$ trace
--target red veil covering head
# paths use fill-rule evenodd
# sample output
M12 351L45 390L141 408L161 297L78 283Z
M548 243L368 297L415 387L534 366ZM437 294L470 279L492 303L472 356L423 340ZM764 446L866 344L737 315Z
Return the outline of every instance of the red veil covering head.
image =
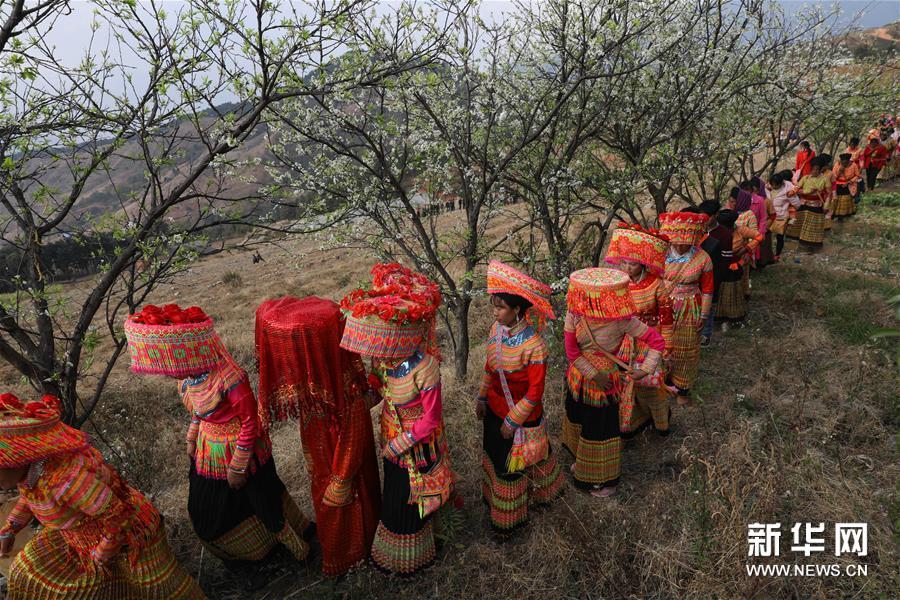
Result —
M368 388L364 367L359 356L339 348L345 321L337 303L317 297L297 298L285 297L261 303L256 314L256 345L259 373L259 402L260 420L266 428L274 421L292 419L299 421L304 452L311 475L312 498L317 517L318 533L322 548L323 572L327 575L339 575L367 556L373 540L380 507L380 491L371 419L364 395Z
M259 306L256 315L256 347L258 359L260 419L267 427L270 422L326 413L333 416L343 411L349 402L347 395L357 396L364 393L367 387L363 365L358 355L342 350L339 345L345 322L337 303L313 296L302 299L287 297L266 301Z

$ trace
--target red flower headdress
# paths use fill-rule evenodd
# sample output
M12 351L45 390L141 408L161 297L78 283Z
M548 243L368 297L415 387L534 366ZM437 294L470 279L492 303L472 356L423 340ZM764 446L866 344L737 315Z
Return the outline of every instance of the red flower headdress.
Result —
M60 419L60 401L52 395L46 395L39 401L23 402L11 393L0 394L0 468L13 468L22 467L54 455L76 451L88 446L88 439L85 433L62 423Z

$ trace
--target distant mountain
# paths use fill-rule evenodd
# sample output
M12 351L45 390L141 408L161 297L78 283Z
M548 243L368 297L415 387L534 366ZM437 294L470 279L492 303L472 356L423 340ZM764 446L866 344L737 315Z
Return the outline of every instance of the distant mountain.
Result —
M843 42L856 58L863 58L875 56L895 56L900 55L900 20L878 27L856 31L844 36Z

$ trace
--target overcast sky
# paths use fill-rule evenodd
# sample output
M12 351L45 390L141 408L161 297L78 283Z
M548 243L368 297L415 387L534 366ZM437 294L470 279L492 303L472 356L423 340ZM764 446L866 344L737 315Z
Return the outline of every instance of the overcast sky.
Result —
M828 7L838 4L842 11L841 22L848 25L857 17L860 28L869 28L900 20L900 0L846 0L835 2L829 2L798 0L783 0L779 2L784 6L788 14L793 14L812 4ZM66 58L73 64L79 63L89 45L91 36L92 6L90 2L77 0L72 3L73 9L72 14L60 20L47 37L48 41L58 49L57 56ZM484 0L481 6L481 12L488 19L502 18L505 12L515 10L514 2L502 0ZM164 0L170 18L185 4L180 0ZM143 82L139 73L134 73L135 83L140 86ZM389 11L392 2L382 2L382 10ZM97 39L104 38L102 29L96 33Z

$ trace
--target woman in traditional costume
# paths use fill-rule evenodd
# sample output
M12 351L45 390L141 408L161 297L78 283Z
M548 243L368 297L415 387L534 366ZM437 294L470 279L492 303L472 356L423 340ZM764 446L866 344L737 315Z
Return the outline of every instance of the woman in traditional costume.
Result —
M300 562L306 559L315 528L300 511L277 474L268 435L260 426L257 403L245 371L238 366L215 331L212 320L195 306L183 311L178 305L148 306L125 320L125 332L129 343L132 372L179 378L178 388L183 403L192 416L186 439L186 450L190 460L188 510L195 533L209 550L224 561L227 567L236 569L263 560L280 541Z
M840 222L856 213L856 204L855 199L858 194L858 185L861 175L858 165L852 161L851 153L844 153L840 155L840 162L834 166L833 173L834 182L836 186L833 214Z
M395 284L384 287L397 293L374 290L359 290L344 298L341 304L347 319L341 343L342 348L373 359L374 383L382 400L381 421L382 456L384 473L381 515L371 552L371 558L376 568L386 573L404 576L412 575L430 565L436 556L435 536L432 516L449 500L453 486L453 476L443 422L439 355L431 332L440 298L437 286L433 284L420 289Z
M869 143L864 149L862 157L863 163L866 173L866 189L870 191L874 190L877 182L879 173L886 165L889 157L888 149L880 142L878 131L874 129L875 135L870 134Z
M0 396L0 488L18 488L19 497L0 532L0 555L8 556L19 531L35 519L43 526L14 559L9 571L7 597L11 600L57 600L89 598L95 600L197 600L205 597L196 583L178 564L167 542L162 517L145 496L127 484L117 471L108 465L98 451L89 445L87 435L60 422L59 401L50 395L37 402L23 403L9 393Z
M628 291L629 277L617 269L591 268L577 271L570 276L564 332L566 353L569 363L566 375L566 418L563 429L563 443L575 457L573 468L575 488L599 497L608 497L616 494L620 476L622 441L620 431L618 402L631 394L632 383L656 372L666 343L656 330L637 319L635 305ZM650 348L643 363L630 371L620 371L628 365L617 357L625 336L631 336Z
M548 286L501 262L490 261L487 273L487 290L490 295L495 321L491 328L487 348L483 379L476 405L476 414L483 422L483 497L489 508L491 526L496 533L506 534L526 524L530 505L548 505L561 492L563 481L562 473L550 446L544 417L543 400L548 352L540 331L546 319L555 318L549 299L551 291Z
M754 265L760 243L763 238L756 239L759 229L756 212L753 208L753 202L751 196L745 190L740 190L735 198L733 193L727 205L739 214L734 226L737 248L733 248L733 252L738 251L746 245L743 252L739 252L740 258L742 289L745 299L749 299L751 292L751 269Z
M705 233L708 219L706 215L682 212L668 212L659 215L660 233L668 238L670 243L667 253L664 280L665 289L670 296L673 308L673 323L671 368L668 374L670 382L678 388L678 403L683 406L689 402L691 387L698 374L700 355L700 334L705 320L710 315L714 286L713 265L708 255L697 246Z
M728 246L727 263L724 267L725 274L720 289L719 302L717 306L716 318L728 324L740 324L747 315L747 303L744 291L743 276L746 266L742 262L748 253L752 251L753 246L758 243L761 238L756 230L746 225L738 223L740 216L738 212L730 207L721 211L718 216L720 225L731 232L731 239L727 241Z
M821 249L824 238L824 205L830 194L830 175L822 173L822 162L819 157L813 160L811 173L800 180L795 188L788 193L789 196L799 196L801 201L797 216L802 215L799 237L801 246L810 252Z
M775 234L775 252L774 261L779 262L784 247L786 231L790 217L791 209L794 205L799 205L799 201L788 196L788 192L793 189L793 185L789 180L785 180L782 173L775 173L767 185L767 193L772 205L774 213L774 219L770 225L770 231Z
M636 309L636 317L645 324L656 329L662 336L665 343L663 358L668 360L672 350L672 333L673 321L671 300L663 284L668 239L661 236L657 230L643 228L639 225L627 225L622 223L613 232L605 259L607 263L621 267L629 277L628 290ZM634 403L625 398L619 403L620 428L624 438L631 437L651 423L658 434L665 436L669 434L669 422L671 411L669 405L670 391L665 384L665 378L662 368L634 383ZM645 363L652 347L628 334L624 339L618 355L631 369L637 369Z
M798 180L810 173L812 166L812 159L816 156L815 151L812 150L809 142L804 140L800 145L801 149L798 152L795 159L795 176Z
M310 476L312 503L316 514L317 534L321 547L323 574L330 576L340 575L368 557L380 514L380 485L372 424L367 396L370 392L365 370L359 355L339 348L345 321L339 306L333 301L315 297L302 298L284 297L262 303L256 312L256 346L258 355L260 412L267 429L270 420L296 419L299 424L304 453Z

